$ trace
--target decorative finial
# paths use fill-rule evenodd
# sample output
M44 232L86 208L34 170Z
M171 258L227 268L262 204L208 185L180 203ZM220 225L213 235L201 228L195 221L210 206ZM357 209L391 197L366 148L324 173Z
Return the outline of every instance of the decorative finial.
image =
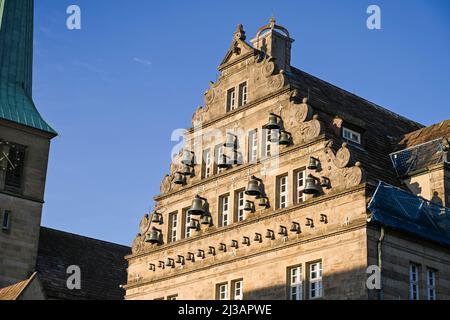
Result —
M235 34L235 39L238 40L245 40L246 38L245 32L242 24L238 24Z
M270 19L270 27L272 30L275 29L276 24L276 20L273 14Z

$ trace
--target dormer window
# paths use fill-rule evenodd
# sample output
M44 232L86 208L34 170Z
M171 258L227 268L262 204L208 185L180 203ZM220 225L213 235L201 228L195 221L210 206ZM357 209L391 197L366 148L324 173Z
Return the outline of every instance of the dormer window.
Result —
M244 106L247 104L248 94L248 87L247 82L245 82L239 85L239 103L238 105L239 107Z
M356 144L361 145L361 141L362 141L361 137L361 133L355 131L347 128L345 127L343 127L343 132L342 134L344 139L345 139L349 142L355 143Z
M227 112L233 111L236 107L236 93L235 88L232 88L227 91Z

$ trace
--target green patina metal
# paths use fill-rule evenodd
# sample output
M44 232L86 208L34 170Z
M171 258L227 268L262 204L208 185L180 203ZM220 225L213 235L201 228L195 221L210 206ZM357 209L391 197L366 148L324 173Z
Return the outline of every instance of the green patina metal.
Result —
M0 0L0 118L27 126L53 134L57 133L46 122L39 113L32 99L32 75L33 53L33 26L34 4L34 0Z

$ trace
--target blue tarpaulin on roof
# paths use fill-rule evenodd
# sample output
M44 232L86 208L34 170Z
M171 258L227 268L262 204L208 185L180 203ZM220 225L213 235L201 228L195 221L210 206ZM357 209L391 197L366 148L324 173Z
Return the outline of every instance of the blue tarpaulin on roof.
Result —
M368 207L371 214L370 221L380 223L386 226L446 245L450 245L450 209L431 202L424 199L402 189L380 182L380 183Z

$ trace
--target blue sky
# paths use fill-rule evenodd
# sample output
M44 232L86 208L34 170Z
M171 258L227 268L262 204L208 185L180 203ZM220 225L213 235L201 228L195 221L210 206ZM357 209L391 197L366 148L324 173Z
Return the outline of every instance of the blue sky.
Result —
M61 135L53 141L50 156L43 221L46 226L105 240L130 245L137 233L139 221L150 208L153 196L158 194L161 179L169 171L170 153L175 143L169 140L174 129L188 127L195 108L203 103L203 93L217 76L217 67L228 49L237 23L243 23L249 40L273 13L278 23L288 28L295 41L292 53L292 64L301 69L407 117L428 125L450 118L450 1L368 1L358 0L336 1L233 1L168 1L46 0L36 2L35 36L34 97L41 114ZM66 9L71 4L79 4L82 14L82 30L69 31L66 27ZM379 5L382 13L382 30L368 30L366 26L366 9L371 4Z

